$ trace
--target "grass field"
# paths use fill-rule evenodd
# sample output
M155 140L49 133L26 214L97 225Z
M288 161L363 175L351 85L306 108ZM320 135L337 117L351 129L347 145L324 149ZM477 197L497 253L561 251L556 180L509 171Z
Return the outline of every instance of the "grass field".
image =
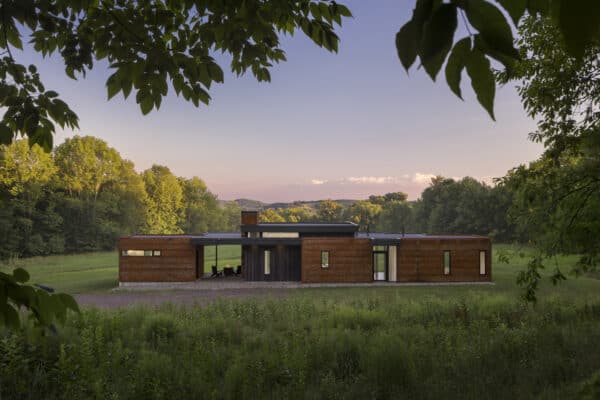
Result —
M106 291L118 286L118 251L72 255L41 257L35 257L11 261L10 264L0 264L0 271L10 271L14 268L21 267L27 269L31 276L31 282L44 284L61 291L74 294L80 293ZM226 266L238 266L241 262L241 247L233 245L219 246L218 264L220 269ZM211 266L215 264L215 246L210 246L205 249L205 272L211 272Z
M0 270L8 271L16 267L24 267L30 272L32 282L46 284L59 290L74 294L79 293L108 291L118 285L118 253L114 251L76 255L41 257L36 257L14 261L9 265L0 263ZM501 251L509 256L510 264L500 264L494 254L492 270L494 285L477 287L470 286L426 287L402 287L401 292L408 297L428 295L451 297L468 293L481 293L518 295L520 289L515 284L516 273L525 268L528 258L532 253L532 249L506 245L494 245L494 253ZM547 279L542 281L540 287L541 296L549 295L572 299L577 298L583 299L589 296L593 297L600 294L600 280L597 275L578 278L570 278L555 288ZM235 266L240 263L240 246L219 246L219 270L228 265ZM548 269L542 272L542 276L548 276L556 264L566 273L577 258L572 256L558 258L549 263ZM335 296L338 292L343 294L348 290L358 292L373 290L369 288L337 289L306 289L305 291L318 293L324 291L329 295ZM205 249L205 272L210 272L210 266L215 264L215 246L210 246ZM372 288L381 293L398 292L396 288Z
M543 280L537 306L522 303L514 276L524 267L531 250L499 245L495 249L510 253L510 264L493 263L494 286L463 286L312 288L293 290L284 298L265 297L216 300L203 307L185 307L166 304L156 309L140 307L108 311L86 309L79 315L72 314L57 335L41 337L25 326L23 335L0 331L0 398L89 399L103 398L126 399L367 399L600 399L600 280L590 277L571 279L557 287ZM116 283L116 253L98 253L86 255L29 259L15 263L29 268L34 281L43 282L74 293L106 291ZM555 261L566 269L575 258L564 256Z

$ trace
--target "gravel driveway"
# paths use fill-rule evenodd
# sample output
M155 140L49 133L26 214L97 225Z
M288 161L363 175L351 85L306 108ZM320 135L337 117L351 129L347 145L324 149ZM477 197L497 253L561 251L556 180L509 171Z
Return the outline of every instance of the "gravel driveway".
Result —
M284 297L290 295L290 289L282 288L253 288L249 289L231 289L209 290L181 290L159 291L116 291L109 293L96 293L82 294L74 295L80 306L88 306L106 309L111 309L137 305L157 306L167 303L183 305L202 305L219 298L245 298L263 296L278 298Z

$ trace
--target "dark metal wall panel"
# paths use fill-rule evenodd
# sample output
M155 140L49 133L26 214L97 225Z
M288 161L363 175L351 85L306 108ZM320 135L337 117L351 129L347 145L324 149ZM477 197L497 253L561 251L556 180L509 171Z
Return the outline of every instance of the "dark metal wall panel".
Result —
M242 246L243 262L242 271L242 275L245 280L252 281L299 281L301 278L301 251L299 246L286 246L282 245L272 246L254 246ZM264 250L271 250L270 261L270 274L264 274Z

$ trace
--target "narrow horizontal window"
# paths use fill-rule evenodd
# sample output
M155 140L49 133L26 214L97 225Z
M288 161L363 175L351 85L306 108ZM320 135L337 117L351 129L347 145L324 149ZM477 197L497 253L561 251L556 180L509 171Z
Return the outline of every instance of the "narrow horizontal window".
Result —
M373 246L373 251L387 251L388 249L386 245L377 245Z
M160 256L162 251L158 250L122 250L122 256L147 256L145 257L152 256Z
M480 275L485 275L486 273L486 251L480 251L479 255L480 255L479 259L479 263Z
M262 232L262 237L265 238L299 238L299 233L297 232Z
M321 251L321 268L329 268L330 264L329 257L329 251Z
M445 250L443 254L443 259L444 275L450 275L451 271L451 255L449 250Z

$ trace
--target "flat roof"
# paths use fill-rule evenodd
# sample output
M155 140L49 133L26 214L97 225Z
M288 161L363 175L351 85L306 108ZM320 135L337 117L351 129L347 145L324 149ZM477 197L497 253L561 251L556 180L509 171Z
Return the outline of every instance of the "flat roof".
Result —
M159 235L133 235L128 238L144 238L148 239L159 238L190 238L193 245L223 245L227 244L244 245L293 245L291 246L301 245L302 238L251 238L247 237L240 232L209 232L211 233L197 234ZM403 233L357 232L354 237L361 239L369 239L374 243L384 245L388 245L398 244L404 239L487 239L487 237L478 235L453 234L424 234L408 233L403 235ZM295 226L302 225L308 229L317 225L321 227L326 224L268 224L279 229L282 226ZM322 232L327 233L331 231L316 231L312 230L304 231L295 230L294 232ZM282 230L275 229L270 232L281 232ZM327 224L329 226L341 225L339 224ZM258 226L265 224L253 225Z
M358 231L359 227L358 225L350 222L344 223L269 223L249 224L241 225L241 232L288 232L311 233L353 233Z

